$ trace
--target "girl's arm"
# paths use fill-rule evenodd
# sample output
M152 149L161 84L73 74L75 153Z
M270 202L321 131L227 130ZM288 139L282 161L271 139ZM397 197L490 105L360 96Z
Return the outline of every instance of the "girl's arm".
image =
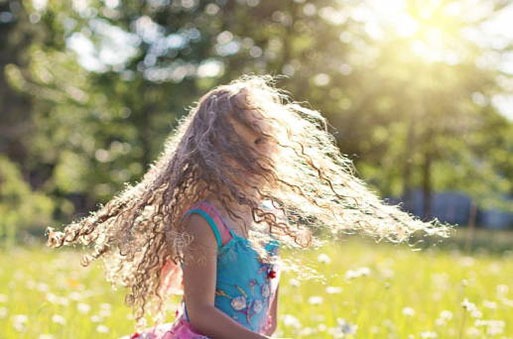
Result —
M277 327L277 311L278 305L277 307L278 301L278 294L279 288L277 288L274 297L270 310L269 319L269 323L267 327L266 328L265 334L269 336L271 336L275 331Z
M238 339L242 338L255 339L267 338L247 329L216 308L214 304L216 284L217 246L215 237L207 222L200 216L194 214L186 218L186 228L188 233L194 238L189 248L184 255L183 275L184 283L184 295L187 312L192 327L197 331L204 335L214 338Z

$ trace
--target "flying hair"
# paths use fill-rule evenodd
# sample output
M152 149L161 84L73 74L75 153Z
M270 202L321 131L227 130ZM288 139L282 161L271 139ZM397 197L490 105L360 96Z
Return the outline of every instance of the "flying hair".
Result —
M67 225L62 232L48 229L48 244L53 247L80 244L90 249L81 262L86 266L96 259L103 259L107 280L113 284L127 287L126 303L133 308L136 319L141 320L148 314L158 320L163 318L169 295L180 291L180 263L192 239L185 228L183 220L184 213L195 203L215 194L222 207L235 219L242 219L234 206L243 206L252 212L254 226L245 230L253 244L259 244L268 237L276 238L287 247L307 247L318 242L323 236L344 233L361 233L375 238L399 242L406 241L414 234L447 236L449 228L434 221L425 223L394 206L386 204L355 175L352 162L340 152L333 137L327 130L327 122L320 113L295 102L283 91L276 88L272 76L245 76L228 84L217 87L205 94L182 120L166 142L163 152L137 184L129 185L110 201L88 216ZM235 124L241 125L264 139L273 149L273 155L259 153L236 132Z

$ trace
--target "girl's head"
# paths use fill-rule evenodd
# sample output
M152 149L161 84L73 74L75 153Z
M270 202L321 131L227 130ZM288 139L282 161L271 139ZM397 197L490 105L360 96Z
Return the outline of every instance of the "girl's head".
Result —
M243 196L250 195L263 186L268 186L273 182L272 170L278 157L278 133L283 117L280 113L280 97L277 92L266 91L266 83L258 79L252 79L216 88L203 96L200 100L196 109L191 110L191 121L179 145L186 150L188 161L196 166L202 182L210 187L211 193L224 192L233 198L241 194L232 194L238 190Z
M162 267L170 261L179 262L190 241L181 221L183 215L192 204L213 194L233 217L238 218L241 205L251 210L255 224L267 226L247 230L252 238L259 239L268 236L260 230L268 230L284 244L306 246L311 243L310 238L303 236L307 228L313 235L314 243L317 235L359 231L375 237L403 241L416 231L445 235L447 228L422 222L401 211L397 207L386 205L354 175L351 162L341 154L332 137L326 130L326 123L320 113L290 101L287 95L274 87L270 77L244 77L227 85L217 87L203 96L182 122L166 143L164 152L137 185L130 186L95 213L66 227L64 232L50 232L49 241L52 246L80 243L94 248L85 258L85 264L100 257L104 259L108 280L131 288L126 301L136 309L136 317L140 318L155 307L157 313L161 313L163 297L160 293ZM263 200L274 205L273 209L262 208Z

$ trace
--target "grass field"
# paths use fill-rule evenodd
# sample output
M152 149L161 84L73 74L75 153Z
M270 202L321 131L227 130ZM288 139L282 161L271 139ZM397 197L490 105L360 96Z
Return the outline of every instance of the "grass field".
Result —
M284 272L281 283L278 337L299 338L334 338L341 337L358 338L513 338L513 251L491 254L481 251L470 256L464 255L461 251L435 248L421 251L413 251L406 246L396 246L351 240L329 245L320 249L295 253L284 253L285 257L301 258L299 272ZM79 265L80 253L71 251L53 251L38 247L0 251L0 338L116 338L133 332L133 322L129 310L123 303L123 291L113 291L103 279L100 263L84 269ZM316 278L307 267L314 267L321 276Z

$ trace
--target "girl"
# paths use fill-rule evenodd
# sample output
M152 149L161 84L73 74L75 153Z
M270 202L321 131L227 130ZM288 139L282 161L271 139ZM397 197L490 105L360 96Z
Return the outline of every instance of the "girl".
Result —
M320 234L333 234L343 231L358 231L380 238L403 242L415 231L445 235L448 228L417 220L393 206L386 205L354 176L351 162L340 153L320 113L293 102L281 91L275 88L271 77L242 77L227 85L217 87L203 96L166 143L164 152L139 183L127 188L95 213L66 227L62 233L49 230L49 244L56 247L78 243L93 247L84 258L85 265L98 258L104 258L107 280L130 288L125 300L133 308L140 327L145 315L152 315L158 323L162 322L170 294L184 292L177 320L173 325L158 326L134 337L183 338L264 338L272 334L276 326L278 284L277 245L303 247L317 243Z

